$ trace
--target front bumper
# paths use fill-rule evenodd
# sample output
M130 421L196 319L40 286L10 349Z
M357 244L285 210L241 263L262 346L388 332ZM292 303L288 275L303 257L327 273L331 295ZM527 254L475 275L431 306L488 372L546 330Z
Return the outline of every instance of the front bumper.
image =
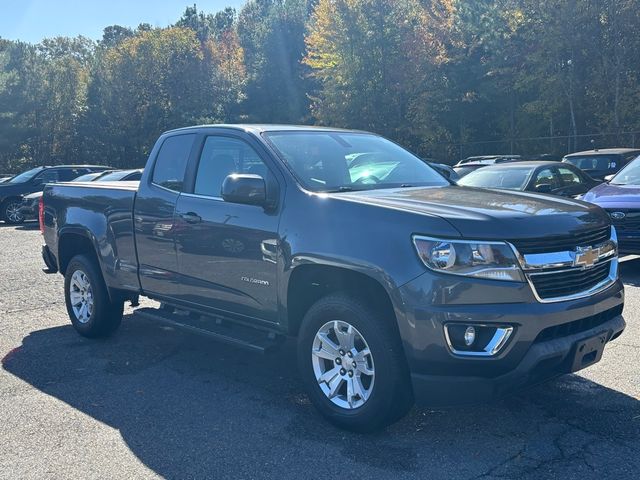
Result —
M411 378L415 397L419 403L434 406L475 403L489 400L576 370L573 364L577 346L580 341L604 333L608 342L620 335L626 326L622 315L617 315L604 324L577 334L533 344L515 369L497 377L491 378L468 376L451 376L412 374Z
M528 285L484 280L458 279L426 273L397 290L403 306L396 308L399 329L412 379L416 401L433 406L458 404L488 399L574 370L575 346L577 342L606 331L606 343L615 338L624 330L625 324L621 315L624 301L623 284L618 280L607 289L591 296L568 301L544 304L537 301ZM461 323L513 326L513 332L502 350L492 357L471 357L453 354L444 336L444 324Z

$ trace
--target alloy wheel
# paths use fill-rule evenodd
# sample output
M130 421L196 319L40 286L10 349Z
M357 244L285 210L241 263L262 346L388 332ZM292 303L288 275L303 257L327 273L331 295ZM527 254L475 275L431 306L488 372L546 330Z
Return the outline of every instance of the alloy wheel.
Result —
M9 222L14 223L21 223L24 219L23 215L19 212L21 204L17 202L12 202L7 205L5 212L6 217Z
M71 279L69 292L72 309L75 316L79 323L85 324L90 320L93 313L94 303L93 291L88 277L82 270L76 270L73 274Z
M334 404L342 408L350 410L358 408L364 405L370 397L374 387L375 375L373 356L366 341L360 332L352 325L347 322L339 320L334 320L323 325L318 331L315 336L312 348L312 361L314 373L319 386L326 397Z

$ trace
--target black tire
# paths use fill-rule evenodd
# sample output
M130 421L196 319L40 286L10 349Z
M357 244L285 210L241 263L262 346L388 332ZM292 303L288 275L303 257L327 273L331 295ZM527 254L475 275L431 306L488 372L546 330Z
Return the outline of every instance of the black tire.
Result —
M400 340L394 324L395 319L386 318L362 301L344 294L337 293L326 296L315 303L305 315L300 329L298 341L298 363L301 374L312 403L327 420L341 428L359 432L369 432L381 429L403 417L413 405L413 396L406 362ZM313 344L316 334L324 325L334 320L341 320L355 327L369 346L375 365L375 380L369 397L363 405L350 409L341 407L333 403L320 388L314 372L312 357Z
M80 335L90 338L104 337L113 333L119 326L123 317L124 301L111 302L107 288L99 268L95 261L87 255L75 255L66 267L64 288L65 300L68 314L72 324ZM93 301L93 310L88 318L84 321L80 320L74 311L71 298L72 278L77 271L84 274L89 283Z
M9 199L4 202L0 210L0 217L8 224L16 225L21 224L25 221L24 215L17 213L19 215L16 219L15 214L10 214L14 208L20 208L22 204L21 200L17 199Z

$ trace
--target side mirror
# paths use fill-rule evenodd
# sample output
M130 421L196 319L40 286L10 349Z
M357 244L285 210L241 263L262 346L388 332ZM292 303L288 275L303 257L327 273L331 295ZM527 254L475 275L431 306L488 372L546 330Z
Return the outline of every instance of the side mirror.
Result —
M261 176L253 174L231 174L226 177L222 185L222 197L226 202L253 205L265 206L267 201L265 180Z
M611 174L604 177L604 182L609 183L615 176L615 174Z
M552 191L552 185L550 184L540 184L535 187L535 191L539 193L551 193Z

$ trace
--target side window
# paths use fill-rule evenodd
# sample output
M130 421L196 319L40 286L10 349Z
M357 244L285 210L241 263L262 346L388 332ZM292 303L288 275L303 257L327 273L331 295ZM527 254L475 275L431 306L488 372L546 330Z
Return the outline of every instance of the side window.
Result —
M60 181L60 169L46 169L35 178L42 183L54 183Z
M557 181L551 169L544 169L537 174L534 183L534 188L538 188L540 185L547 184L551 185L552 190L559 188Z
M152 182L157 185L176 191L182 191L186 167L195 136L195 134L187 134L185 135L178 135L167 138L162 144L155 162L153 173Z
M195 182L194 193L196 194L220 198L223 181L229 175L235 173L247 173L261 175L264 179L268 174L268 169L253 148L242 140L226 137L208 136L205 142L198 165Z
M568 168L564 167L559 167L558 170L561 181L563 186L580 185L582 182L579 176Z
M76 178L85 173L86 173L86 169L61 169L59 175L59 181L63 182L67 182L72 180Z

